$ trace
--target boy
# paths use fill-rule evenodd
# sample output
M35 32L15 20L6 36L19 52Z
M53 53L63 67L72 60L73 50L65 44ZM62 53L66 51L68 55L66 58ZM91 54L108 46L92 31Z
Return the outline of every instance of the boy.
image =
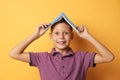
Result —
M87 40L97 49L99 53L92 53L77 51L79 52L73 52L71 48L69 47L70 43L73 38L73 32L71 27L65 20L61 20L53 25L51 27L50 37L53 42L54 46L50 54L47 52L39 52L35 53L31 52L24 52L25 49L35 40L39 38L47 31L44 27L50 25L48 24L44 24L40 25L32 35L28 38L22 42L11 51L10 54L11 57L16 59L22 61L30 63L31 66L37 66L41 75L41 80L85 80L88 67L94 67L95 65L95 64L107 62L111 62L114 58L114 56L111 51L110 51L93 37L87 30L87 28L83 26L78 28L79 29L78 36Z

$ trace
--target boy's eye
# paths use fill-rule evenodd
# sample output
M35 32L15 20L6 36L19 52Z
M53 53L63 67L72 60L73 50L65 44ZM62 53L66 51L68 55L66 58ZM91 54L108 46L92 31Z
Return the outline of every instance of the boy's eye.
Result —
M70 34L68 32L64 32L64 34Z
M60 33L56 32L54 33L57 35Z

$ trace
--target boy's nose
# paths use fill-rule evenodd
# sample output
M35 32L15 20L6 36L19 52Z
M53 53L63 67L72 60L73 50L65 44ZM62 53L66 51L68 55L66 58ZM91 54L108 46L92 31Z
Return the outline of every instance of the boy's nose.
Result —
M59 38L64 38L64 34L62 32L59 36Z

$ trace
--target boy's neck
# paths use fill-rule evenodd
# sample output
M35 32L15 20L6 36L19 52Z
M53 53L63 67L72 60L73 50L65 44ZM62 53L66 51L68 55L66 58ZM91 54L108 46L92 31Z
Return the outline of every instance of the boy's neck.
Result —
M55 48L56 51L59 52L64 56L67 52L69 48L69 47L65 49L59 49Z

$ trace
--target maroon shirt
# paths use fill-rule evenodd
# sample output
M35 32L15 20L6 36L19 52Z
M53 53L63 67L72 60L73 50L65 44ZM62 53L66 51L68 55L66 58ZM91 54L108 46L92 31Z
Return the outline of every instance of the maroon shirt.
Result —
M88 68L89 67L93 67L95 66L94 61L95 53L91 53L79 51L74 53L71 48L70 48L65 56L63 56L58 52L56 52L54 48L53 48L51 53L45 52L38 52L36 53L30 52L30 64L31 66L35 66L38 67L39 71L41 75L41 80L84 80L86 79L86 75Z

